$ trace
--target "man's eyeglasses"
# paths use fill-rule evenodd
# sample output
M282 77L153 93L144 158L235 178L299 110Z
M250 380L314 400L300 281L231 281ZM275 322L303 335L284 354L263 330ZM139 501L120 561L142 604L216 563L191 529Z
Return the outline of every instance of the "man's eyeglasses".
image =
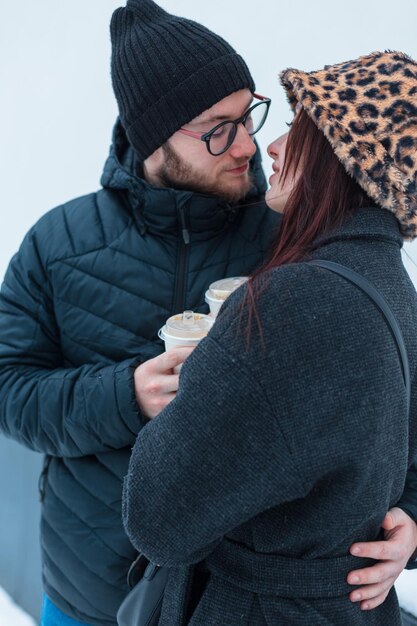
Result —
M241 122L250 136L258 132L263 125L267 117L271 100L258 94L253 94L253 98L259 100L249 108L241 117L234 120L227 120L220 123L209 131L203 134L180 127L179 132L205 142L208 152L214 156L219 156L228 150L237 136L238 126Z

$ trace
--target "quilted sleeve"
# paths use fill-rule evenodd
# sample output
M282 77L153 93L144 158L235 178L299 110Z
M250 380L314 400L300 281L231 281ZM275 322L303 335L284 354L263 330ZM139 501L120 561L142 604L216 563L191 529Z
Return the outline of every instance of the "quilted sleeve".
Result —
M133 374L134 360L103 366L95 364L72 368L64 367L60 349L59 332L54 316L51 291L32 229L26 237L19 251L11 261L0 291L0 430L6 435L34 450L51 455L77 457L133 445L137 434L144 422L134 397Z

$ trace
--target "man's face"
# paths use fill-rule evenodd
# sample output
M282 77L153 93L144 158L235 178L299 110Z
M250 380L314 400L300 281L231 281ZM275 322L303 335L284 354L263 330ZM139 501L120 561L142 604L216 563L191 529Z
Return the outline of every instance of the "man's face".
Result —
M224 153L218 156L212 156L208 151L204 142L179 132L174 133L167 142L144 161L145 178L151 183L158 186L189 190L200 193L219 196L230 202L236 202L247 194L251 185L249 162L256 150L255 144L243 125L239 124L237 134L231 147ZM208 132L221 121L238 119L249 107L252 101L252 93L244 88L226 97L185 125L185 129L201 134Z

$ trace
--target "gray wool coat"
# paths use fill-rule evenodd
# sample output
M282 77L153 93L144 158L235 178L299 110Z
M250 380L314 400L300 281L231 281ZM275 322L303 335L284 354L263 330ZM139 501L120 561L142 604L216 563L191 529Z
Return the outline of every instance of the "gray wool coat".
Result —
M366 276L386 298L398 319L406 344L413 382L410 415L406 409L406 396L399 357L388 326L370 299L345 279L302 262L277 268L257 303L263 337L254 328L249 346L246 342L247 311L240 315L244 287L227 300L213 329L183 366L176 400L138 433L124 487L124 525L134 545L154 562L172 567L163 605L160 626L283 626L370 625L395 626L401 623L395 590L379 608L365 613L348 600L347 572L366 563L347 554L352 541L377 539L385 512L400 500L407 471L417 453L417 392L415 382L417 359L417 295L401 261L402 240L395 217L386 210L362 209L336 232L318 242L311 257L339 262Z

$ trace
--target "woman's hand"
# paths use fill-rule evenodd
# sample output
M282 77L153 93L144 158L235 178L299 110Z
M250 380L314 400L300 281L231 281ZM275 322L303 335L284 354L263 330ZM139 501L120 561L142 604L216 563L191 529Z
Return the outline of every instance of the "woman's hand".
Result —
M355 556L371 558L380 561L371 567L351 571L348 576L347 583L354 585L366 585L356 589L348 595L352 602L360 602L361 610L369 610L377 607L384 601L393 585L417 547L417 525L401 508L395 507L388 511L382 523L385 540L351 544L350 553Z

